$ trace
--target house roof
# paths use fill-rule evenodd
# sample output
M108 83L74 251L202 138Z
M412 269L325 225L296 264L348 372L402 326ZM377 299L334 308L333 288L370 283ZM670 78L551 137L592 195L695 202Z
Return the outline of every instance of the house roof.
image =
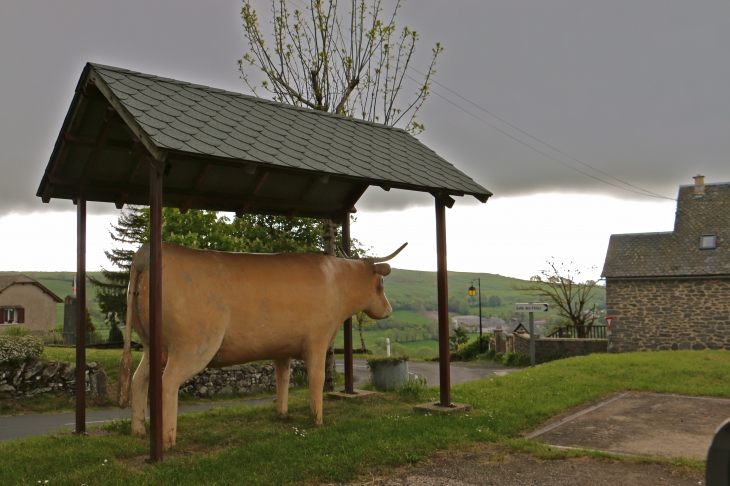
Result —
M492 194L403 129L279 103L237 93L98 64L87 64L37 193L46 202L52 198L73 199L78 191L85 188L88 200L147 205L149 172L143 157L149 156L166 164L163 205L189 208L326 217L349 210L370 185L455 196L472 195L484 203Z
M730 276L730 187L730 183L705 184L704 195L695 195L694 185L680 186L674 231L664 233L649 233L612 235L610 240L602 275L605 278L649 278L674 277ZM716 234L716 248L711 250L700 249L700 237L704 234Z
M52 298L58 303L64 302L54 293L34 279L22 274L13 274L11 275L0 275L0 294L13 285L25 285L30 284L38 287Z

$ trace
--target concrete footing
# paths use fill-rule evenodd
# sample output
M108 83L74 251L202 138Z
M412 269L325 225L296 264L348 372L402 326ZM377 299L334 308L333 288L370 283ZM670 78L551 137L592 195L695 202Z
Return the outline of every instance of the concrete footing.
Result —
M421 404L414 406L414 412L424 412L431 413L448 414L468 412L471 410L471 406L467 404L455 403L452 402L451 406L445 407L441 406L439 402L429 402L431 403Z
M355 389L353 393L347 393L343 391L331 392L327 394L328 399L339 400L364 399L368 398L372 396L377 395L377 392L372 391L360 390Z

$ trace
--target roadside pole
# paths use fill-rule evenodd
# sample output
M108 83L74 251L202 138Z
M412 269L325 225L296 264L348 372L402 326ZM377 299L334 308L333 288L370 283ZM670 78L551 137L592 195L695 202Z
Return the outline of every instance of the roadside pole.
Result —
M548 312L548 303L515 303L515 312L529 312L529 332L530 336L529 345L530 358L531 362L531 367L535 367L535 343L534 320L534 312Z
M535 347L534 324L534 313L529 311L529 321L530 343L529 342L530 353L531 367L535 367Z

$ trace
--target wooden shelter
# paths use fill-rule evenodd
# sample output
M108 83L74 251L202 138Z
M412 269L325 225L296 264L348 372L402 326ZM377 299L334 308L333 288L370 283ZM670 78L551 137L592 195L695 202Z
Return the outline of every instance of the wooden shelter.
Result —
M349 253L349 215L368 186L378 186L387 191L394 188L432 193L435 200L438 262L438 300L441 406L450 407L449 339L445 209L454 206L453 196L472 195L484 204L492 194L402 129L278 103L227 91L96 64L86 64L37 193L45 203L53 198L74 200L78 210L77 299L85 302L86 201L113 202L120 210L126 204L150 205L151 220L150 367L151 435L151 460L162 460L161 363L161 207L177 207L183 213L192 208L232 212L325 218L342 223L343 245ZM77 383L84 383L85 358L83 313L78 313ZM346 391L353 392L352 363L352 326L345 325ZM85 387L77 386L76 432L85 432Z

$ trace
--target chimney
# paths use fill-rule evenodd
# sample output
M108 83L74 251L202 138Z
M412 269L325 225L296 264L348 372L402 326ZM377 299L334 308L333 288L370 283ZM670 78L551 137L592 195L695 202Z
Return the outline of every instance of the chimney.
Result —
M704 176L699 174L698 175L693 177L695 181L694 191L695 197L701 197L705 195L705 189Z

